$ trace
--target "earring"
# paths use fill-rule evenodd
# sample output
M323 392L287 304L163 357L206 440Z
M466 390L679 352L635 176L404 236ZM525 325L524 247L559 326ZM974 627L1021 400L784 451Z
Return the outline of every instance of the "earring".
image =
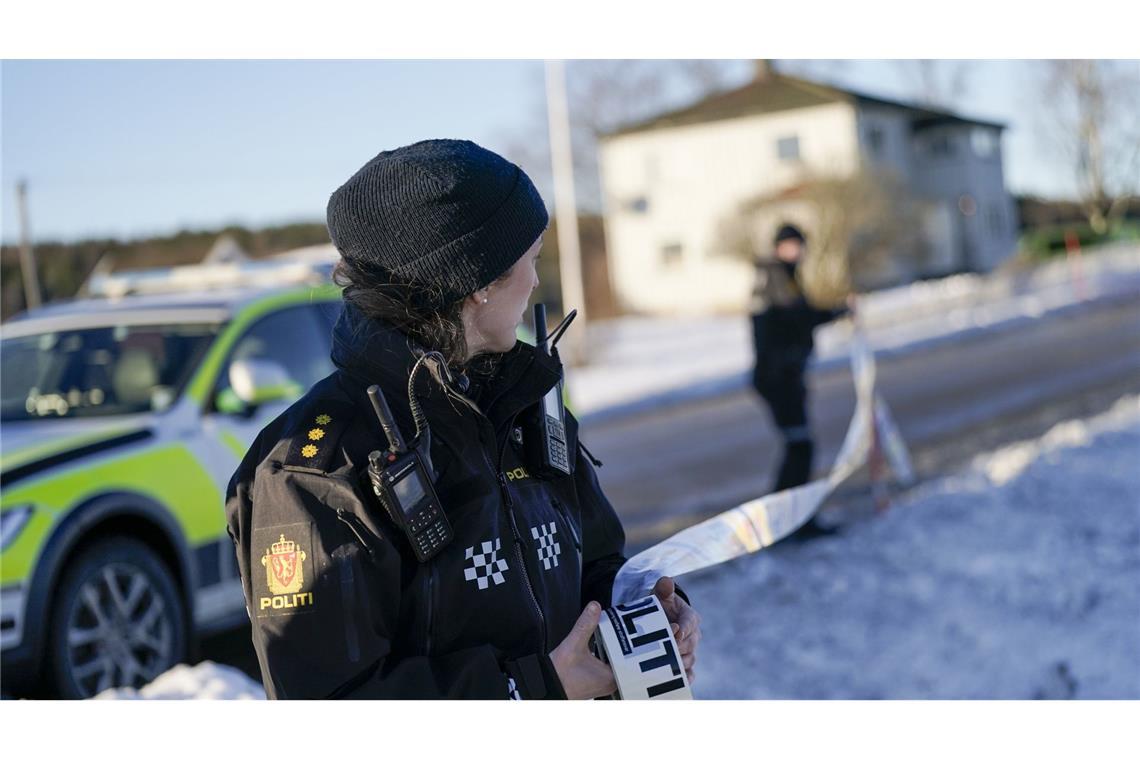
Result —
M485 304L489 303L488 302L488 297L487 299L486 297L482 299L482 303Z

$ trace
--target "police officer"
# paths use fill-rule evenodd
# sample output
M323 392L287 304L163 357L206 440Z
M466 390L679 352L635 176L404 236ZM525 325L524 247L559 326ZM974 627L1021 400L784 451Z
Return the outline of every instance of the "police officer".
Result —
M785 224L778 229L774 242L774 255L769 258L758 258L755 263L755 277L751 305L755 360L753 384L757 392L767 403L784 442L784 450L774 489L778 492L807 483L811 476L814 447L807 416L806 365L814 346L813 332L815 328L846 313L847 309L819 309L808 302L802 291L798 277L798 268L806 243L803 233L795 225ZM827 531L813 519L802 529L801 536Z
M544 204L523 170L469 141L433 140L378 154L331 195L327 215L330 236L342 256L334 276L344 288L344 309L334 329L332 359L337 369L260 433L229 484L226 503L227 525L236 548L263 683L270 698L596 698L615 691L612 673L587 647L603 608L610 605L613 579L624 560L624 531L577 440L577 421L566 415L573 474L551 477L528 471L525 446L537 444L530 415L562 375L558 356L516 341L515 332L538 281L535 266L548 220ZM455 536L435 557L418 561L407 536L373 496L366 473L369 452L388 448L365 390L379 384L405 437L417 428L408 394L416 396L431 433L416 441L430 463L434 486ZM672 622L690 678L700 637L699 617L667 577L654 588ZM446 363L408 377L426 351L438 351Z

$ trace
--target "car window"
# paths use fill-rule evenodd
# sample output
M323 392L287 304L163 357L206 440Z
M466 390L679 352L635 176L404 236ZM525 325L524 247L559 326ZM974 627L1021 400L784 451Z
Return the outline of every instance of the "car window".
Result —
M165 410L174 402L219 330L216 324L175 324L167 325L112 326L58 331L3 340L2 349L2 419L6 421L63 417L103 416Z
M255 322L235 344L225 368L218 379L217 390L220 392L229 388L229 367L233 362L243 359L265 359L279 364L297 384L306 389L332 372L334 368L329 357L330 332L326 320L313 304L281 309Z

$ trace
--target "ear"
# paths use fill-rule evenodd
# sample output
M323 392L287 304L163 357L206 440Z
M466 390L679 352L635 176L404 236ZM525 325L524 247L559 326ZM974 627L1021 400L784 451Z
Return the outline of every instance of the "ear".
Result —
M481 306L489 302L489 292L490 288L489 286L476 291L466 298L466 303L467 303L475 307Z

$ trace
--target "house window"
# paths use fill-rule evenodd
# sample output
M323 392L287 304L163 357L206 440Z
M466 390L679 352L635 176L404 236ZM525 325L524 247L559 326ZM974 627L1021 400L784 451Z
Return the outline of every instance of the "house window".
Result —
M878 155L882 154L885 141L885 135L882 129L876 126L869 129L867 133L867 146L871 153Z
M950 136L945 134L933 136L928 143L928 150L931 156L942 157L949 157L954 155L955 151L955 146L954 142Z
M779 160L784 161L798 161L800 157L800 150L798 136L792 136L777 139L777 152Z
M1004 232L1003 217L1001 209L997 204L991 204L988 208L986 214L987 224L991 236L995 238L1000 238Z
M648 199L644 196L638 196L627 201L625 205L626 210L632 213L639 214L644 214L648 212Z
M998 135L994 130L985 128L976 128L971 133L971 142L974 152L979 158L986 159L993 157L997 153L999 145Z
M666 244L661 247L661 260L663 265L667 267L681 264L683 253L682 245L677 242Z

